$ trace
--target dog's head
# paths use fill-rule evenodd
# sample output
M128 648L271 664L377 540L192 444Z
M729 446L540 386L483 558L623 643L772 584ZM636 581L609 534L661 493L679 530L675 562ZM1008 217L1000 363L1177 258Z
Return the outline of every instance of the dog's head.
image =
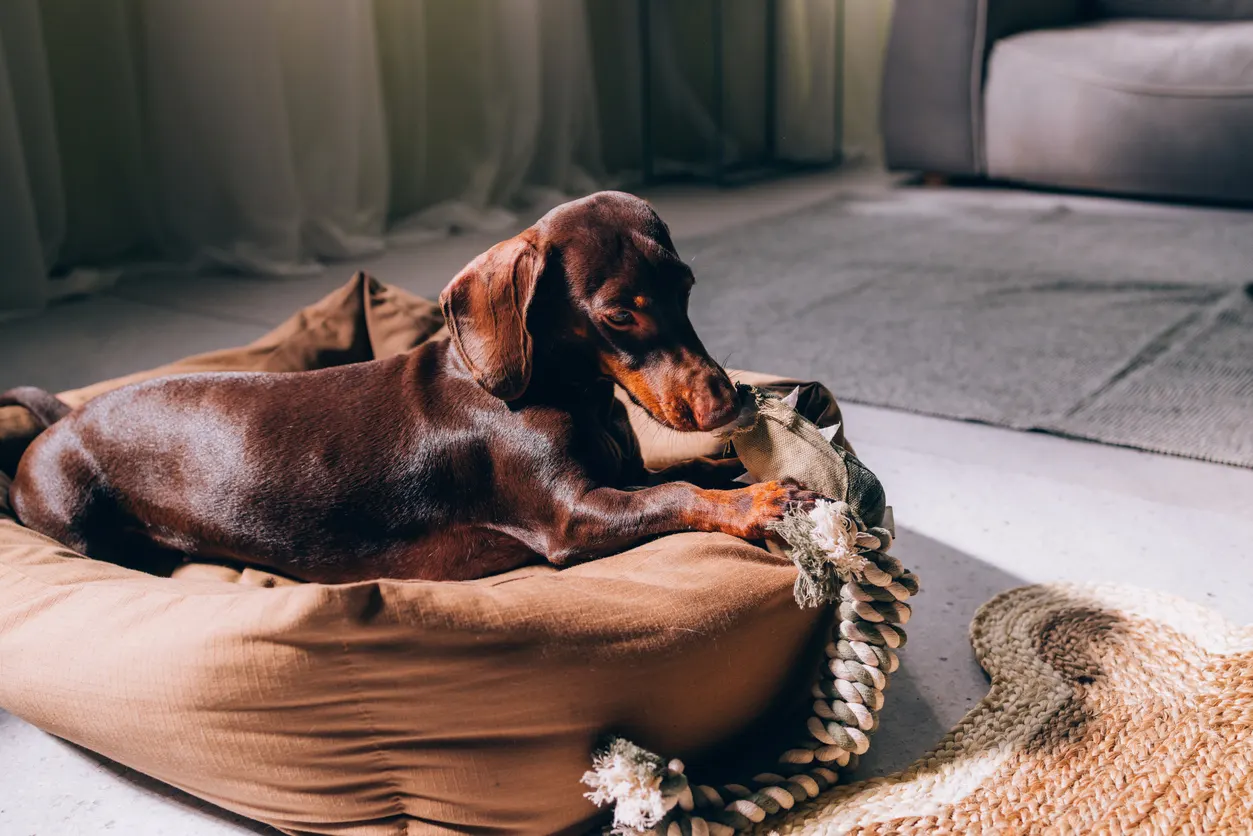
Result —
M688 299L694 280L691 270L678 257L666 226L645 200L620 192L602 192L558 206L529 229L474 259L443 291L440 300L455 345L477 382L492 394L506 400L519 399L531 386L534 369L572 381L592 374L611 378L658 421L681 431L710 430L733 421L740 407L737 392L724 369L709 356L688 319Z

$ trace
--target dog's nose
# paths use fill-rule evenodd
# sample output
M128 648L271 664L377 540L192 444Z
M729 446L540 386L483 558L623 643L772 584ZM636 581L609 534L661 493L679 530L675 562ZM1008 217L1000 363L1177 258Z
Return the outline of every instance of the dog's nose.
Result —
M718 428L733 420L740 408L738 393L727 377L719 374L711 374L706 378L705 385L695 388L691 404L693 416L699 430L708 431Z

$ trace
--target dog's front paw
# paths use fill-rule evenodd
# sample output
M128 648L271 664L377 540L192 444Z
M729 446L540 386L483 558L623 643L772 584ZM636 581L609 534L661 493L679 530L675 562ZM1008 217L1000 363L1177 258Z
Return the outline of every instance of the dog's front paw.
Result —
M734 520L728 520L729 526L727 532L748 539L762 539L767 535L769 524L780 519L789 508L797 506L804 510L811 508L817 500L825 498L820 494L806 489L793 479L758 483L730 493L737 495L735 503L739 512Z

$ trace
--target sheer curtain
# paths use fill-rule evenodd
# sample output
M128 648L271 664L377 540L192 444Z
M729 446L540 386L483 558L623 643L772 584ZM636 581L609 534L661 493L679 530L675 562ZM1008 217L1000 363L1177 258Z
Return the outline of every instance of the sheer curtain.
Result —
M534 212L571 195L630 180L640 161L639 6L636 0L211 0L3 0L0 4L0 313L38 308L59 297L106 287L123 268L160 263L175 281L192 281L200 268L280 276L315 272L327 261L346 260L461 229L504 229L519 211ZM844 44L835 48L835 0L779 0L779 151L798 159L827 157L841 141L834 126L874 151L873 107L886 15L883 0L849 0ZM675 140L708 148L712 123L698 68L711 59L711 44L693 37L689 18L704 4L654 3L654 86ZM732 156L755 140L764 55L759 0L712 0L725 3L724 69L741 96L728 99L725 144ZM842 51L871 70L843 74L845 118L836 120L835 66Z

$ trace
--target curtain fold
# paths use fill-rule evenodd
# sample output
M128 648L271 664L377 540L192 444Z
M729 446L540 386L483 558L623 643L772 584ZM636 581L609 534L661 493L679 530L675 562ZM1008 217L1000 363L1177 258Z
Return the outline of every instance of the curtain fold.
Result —
M817 162L829 157L833 147L843 149L841 139L843 116L838 110L842 103L841 92L836 86L842 83L841 73L835 69L843 55L841 9L834 3L812 3L805 0L779 0L780 61L778 90L780 98L778 133L779 152L791 160Z
M136 22L130 0L96 0L85 4L77 0L40 0L47 73L51 82L52 140L46 147L57 149L66 216L65 238L51 257L50 269L107 263L140 253L151 246L154 220L147 199L146 139L141 116Z
M281 276L318 272L327 261L351 259L462 229L497 230L513 225L520 210L532 212L596 188L630 181L639 173L642 121L640 4L635 0L105 0L3 0L0 4L0 312L38 308L55 298L107 286L122 266L156 262L170 270L171 281L193 281L198 268ZM729 162L759 154L765 142L765 4L757 0L651 3L654 143L663 171L719 147ZM841 144L837 103L846 100L845 131L871 150L877 141L871 108L887 18L880 0L853 0L845 37L858 70L841 79L835 0L778 0L777 147L783 156L800 161L827 159ZM714 2L722 5L722 69L730 94L718 102L712 95Z
M288 143L293 157L302 217L301 244L304 252L318 259L345 259L377 252L383 248L383 234L387 218L389 171L374 8L369 3L344 3L340 0L278 0L276 7Z
M392 206L392 242L419 240L454 229L504 229L516 221L511 208L552 204L569 195L592 190L601 179L596 90L592 75L586 0L464 0L456 5L438 1L385 0L379 4L383 68L392 156L398 172ZM421 55L414 55L413 43L425 45ZM394 34L399 30L410 34L407 40Z
M46 302L49 296L45 276L62 240L65 217L56 140L39 10L35 0L11 0L0 4L0 309L36 307Z
M840 78L842 89L842 143L846 155L875 162L882 161L882 143L879 114L879 99L885 53L894 7L894 0L844 0L845 16Z

